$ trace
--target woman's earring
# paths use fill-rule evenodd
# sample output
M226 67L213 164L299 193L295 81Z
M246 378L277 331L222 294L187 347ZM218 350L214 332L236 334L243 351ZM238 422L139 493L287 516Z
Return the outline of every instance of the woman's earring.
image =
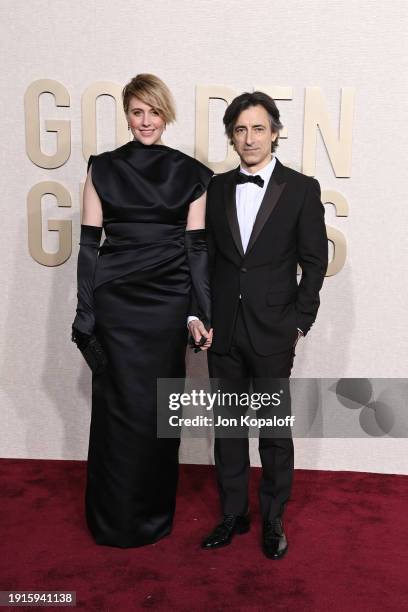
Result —
M130 124L128 124L128 129L130 132L131 127L130 129Z

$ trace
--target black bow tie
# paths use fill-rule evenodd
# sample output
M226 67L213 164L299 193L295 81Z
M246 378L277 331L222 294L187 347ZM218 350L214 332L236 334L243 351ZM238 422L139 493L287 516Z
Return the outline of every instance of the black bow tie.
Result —
M240 172L237 174L237 178L236 180L237 184L252 183L258 185L261 189L264 185L264 179L259 175L253 175L249 174L249 175Z

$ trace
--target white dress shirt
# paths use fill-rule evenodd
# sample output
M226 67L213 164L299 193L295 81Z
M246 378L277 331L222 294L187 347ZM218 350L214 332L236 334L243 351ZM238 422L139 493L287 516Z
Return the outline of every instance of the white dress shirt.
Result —
M255 221L258 212L267 188L271 176L276 164L276 159L273 157L270 162L255 174L259 176L264 180L264 184L262 188L253 183L249 183L237 184L236 189L236 207L239 226L244 254L246 251ZM241 167L240 170L243 174L250 175L251 173Z

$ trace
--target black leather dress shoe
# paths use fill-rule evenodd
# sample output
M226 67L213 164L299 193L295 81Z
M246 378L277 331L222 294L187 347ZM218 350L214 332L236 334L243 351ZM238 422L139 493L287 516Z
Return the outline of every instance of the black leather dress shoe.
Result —
M269 521L265 521L263 527L263 537L262 548L265 555L267 557L274 560L282 558L286 552L288 547L287 539L282 526L282 521L279 517Z
M201 547L205 549L212 549L224 546L230 544L232 539L235 534L243 534L248 532L250 528L250 520L248 515L244 516L240 515L225 515L222 522L218 524L208 537L203 540Z

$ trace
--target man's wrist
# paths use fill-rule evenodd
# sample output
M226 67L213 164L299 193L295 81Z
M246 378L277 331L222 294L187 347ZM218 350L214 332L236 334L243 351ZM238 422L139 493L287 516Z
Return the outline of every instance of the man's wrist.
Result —
M197 320L199 320L197 316L193 315L191 315L187 317L187 328L191 322Z

